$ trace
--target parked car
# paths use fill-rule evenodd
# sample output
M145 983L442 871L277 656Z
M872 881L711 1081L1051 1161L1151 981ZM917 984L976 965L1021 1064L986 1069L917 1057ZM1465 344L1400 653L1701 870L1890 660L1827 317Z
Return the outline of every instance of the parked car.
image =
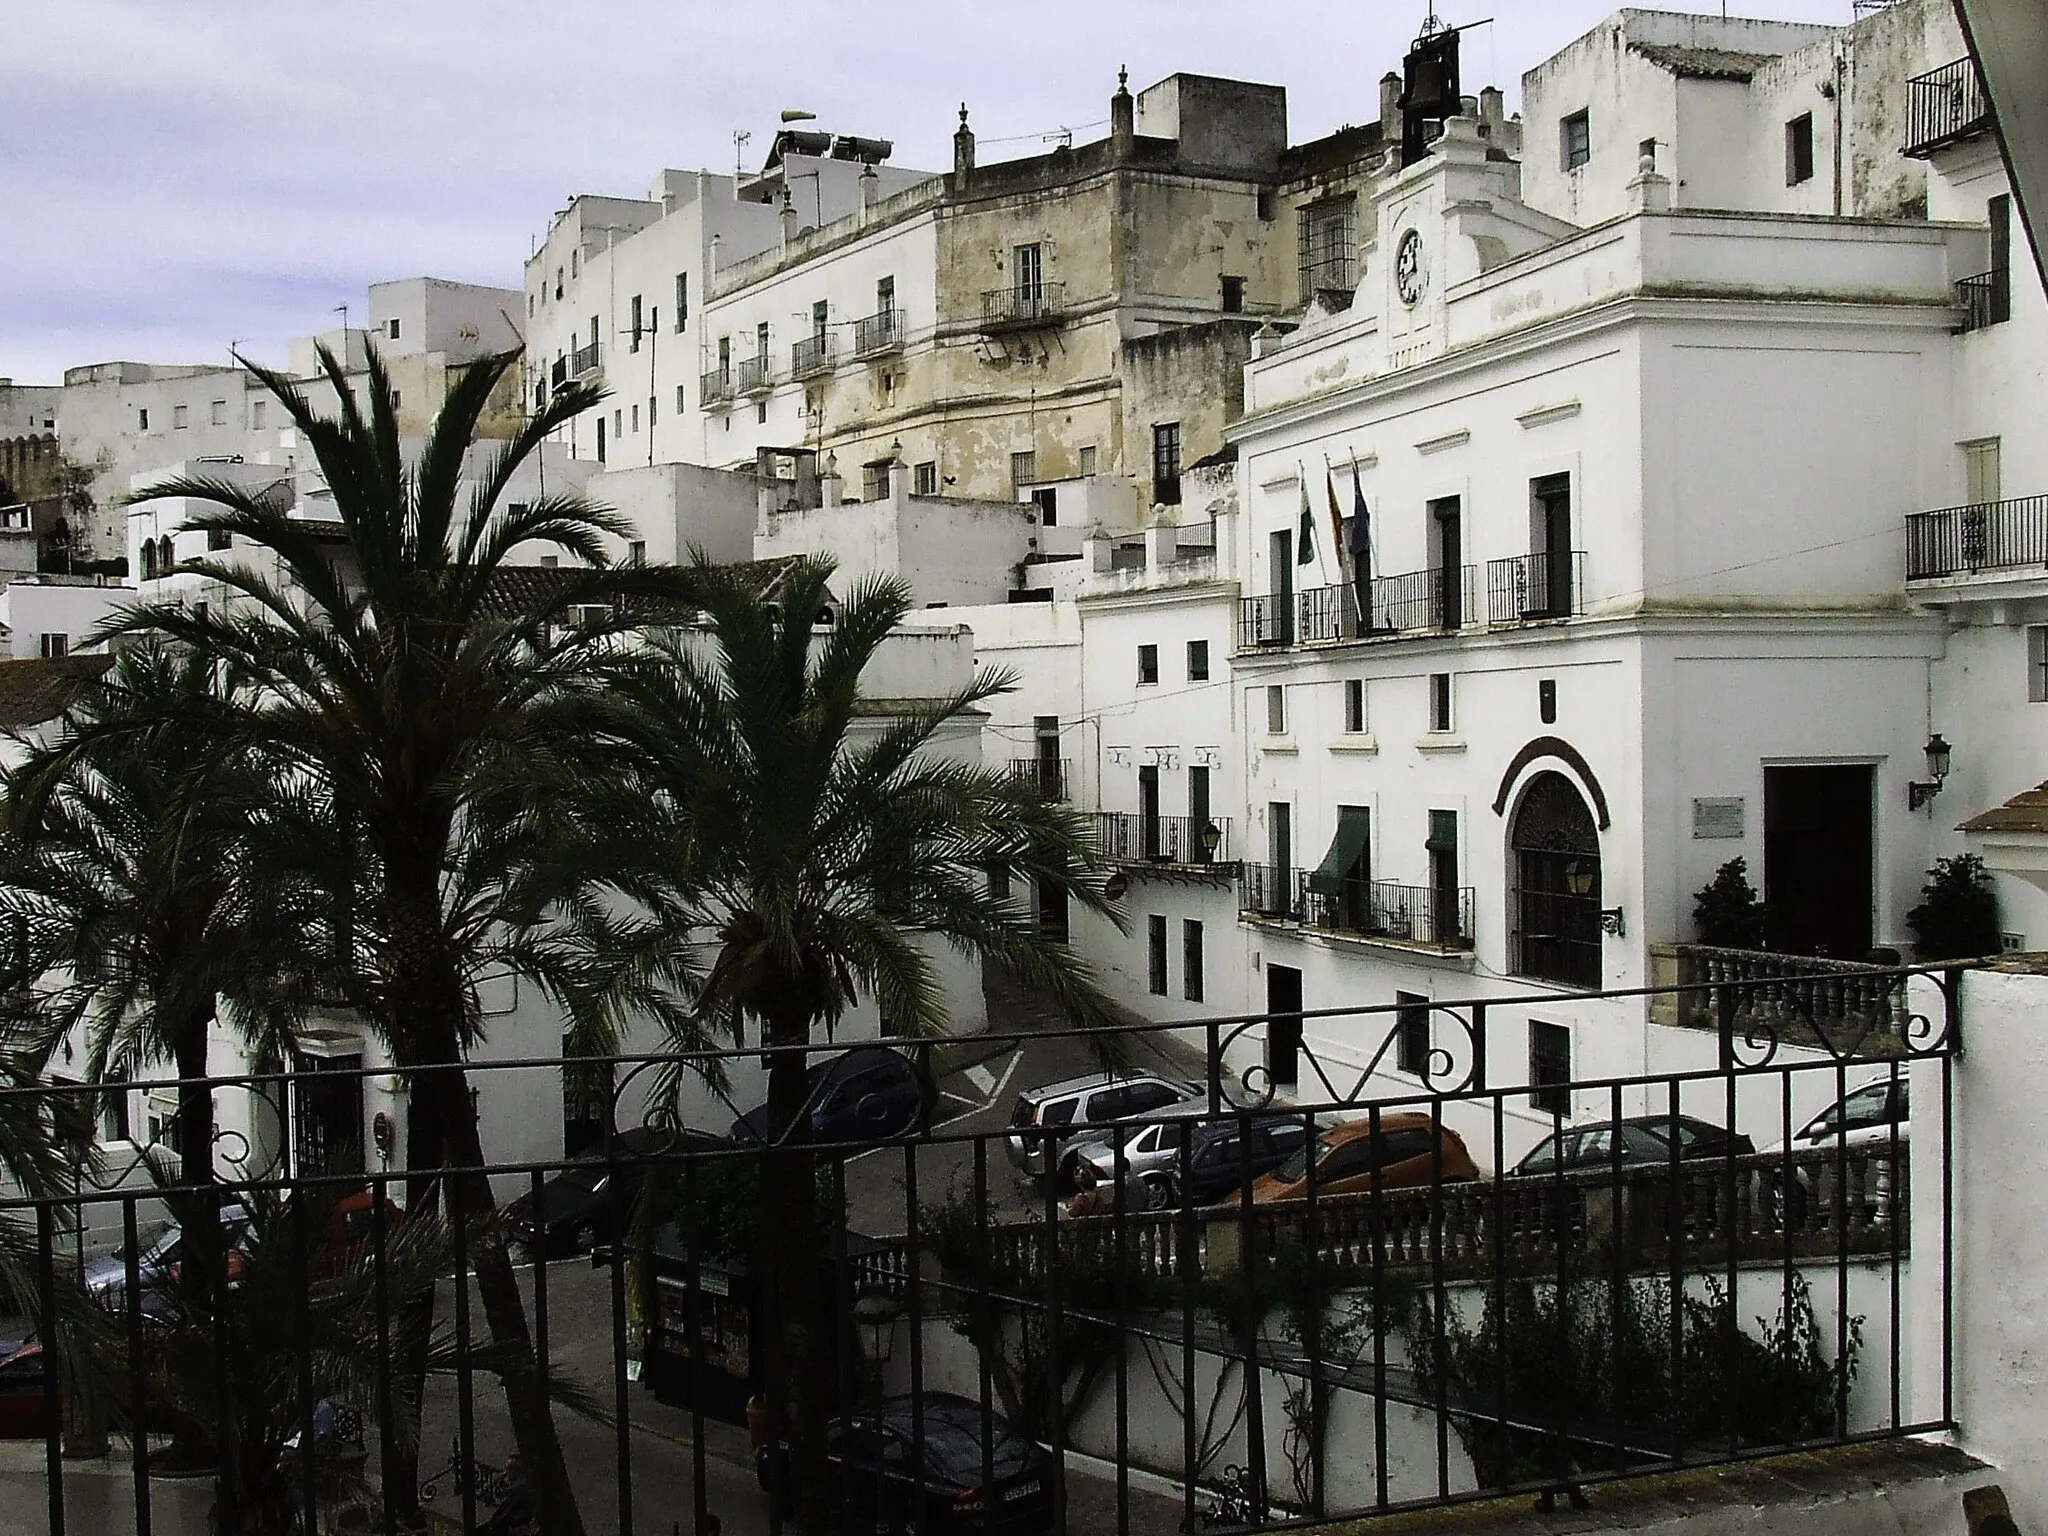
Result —
M1266 1113L1253 1118L1247 1142L1240 1119L1227 1109L1221 1117L1210 1116L1206 1097L1199 1097L1147 1113L1144 1120L1118 1128L1114 1139L1105 1135L1078 1144L1068 1155L1067 1162L1087 1162L1104 1185L1113 1184L1117 1167L1116 1140L1122 1140L1125 1175L1131 1182L1130 1206L1141 1209L1161 1209L1180 1204L1184 1190L1190 1204L1212 1204L1242 1186L1244 1164L1249 1161L1254 1178L1282 1165L1302 1144L1308 1132L1302 1117ZM1181 1150L1184 1137L1188 1144L1187 1166L1183 1177ZM1184 1132L1182 1122L1196 1122Z
M646 1127L616 1133L609 1153L601 1146L584 1152L540 1186L537 1201L531 1188L506 1204L504 1219L512 1239L534 1257L563 1258L591 1252L597 1245L619 1241L631 1219L633 1208L654 1158L688 1148L725 1145L716 1138L687 1130L678 1134Z
M971 1532L976 1536L1025 1536L1050 1528L1054 1514L1049 1453L1014 1429L1000 1414L991 1414L986 1459L994 1481L984 1486L983 1417L979 1403L950 1393L929 1392L916 1399L906 1395L887 1399L878 1413L836 1418L827 1425L826 1442L835 1495L848 1499L847 1529L918 1533ZM757 1475L765 1489L770 1482L764 1447L756 1445Z
M157 1317L170 1308L186 1251L185 1235L176 1217L167 1217L140 1228L134 1265L144 1313ZM129 1267L126 1252L117 1252L87 1261L82 1277L87 1293L104 1306L117 1309L125 1308ZM251 1222L248 1211L239 1203L225 1202L220 1209L227 1281L232 1284L244 1270Z
M1021 1092L1014 1109L1006 1149L1011 1164L1030 1175L1043 1176L1060 1167L1070 1141L1089 1138L1087 1132L1061 1134L1058 1127L1110 1123L1138 1118L1202 1096L1194 1087L1147 1072L1127 1073L1101 1072Z
M1563 1168L1611 1166L1618 1159L1624 1168L1669 1163L1672 1151L1672 1130L1676 1124L1678 1157L1682 1160L1721 1158L1754 1152L1751 1138L1697 1118L1654 1114L1576 1127L1545 1138L1513 1168L1515 1175L1550 1173Z
M43 1439L47 1428L44 1358L40 1341L15 1337L0 1340L0 1439Z
M882 1045L853 1048L809 1068L810 1141L846 1143L897 1139L929 1127L936 1089L905 1054ZM763 1146L770 1138L768 1110L765 1102L735 1122L730 1133L735 1141Z
M1428 1186L1438 1166L1442 1182L1470 1182L1481 1175L1460 1136L1421 1113L1397 1112L1380 1116L1376 1136L1370 1120L1351 1121L1322 1131L1313 1143L1302 1145L1284 1164L1258 1179L1252 1187L1252 1203L1263 1204L1305 1199L1309 1191L1308 1171L1312 1152L1315 1160L1317 1198Z
M1877 1080L1852 1090L1796 1132L1789 1143L1775 1143L1764 1150L1774 1158L1846 1148L1888 1148L1895 1138L1902 1152L1910 1140L1911 1124L1909 1081L1904 1075ZM1826 1176L1828 1169L1806 1162L1793 1168L1791 1197L1781 1203L1779 1198L1785 1177L1782 1163L1760 1168L1757 1183L1758 1208L1773 1222L1803 1225L1816 1190L1816 1173ZM1894 1183L1889 1159L1880 1157L1874 1181L1863 1191L1865 1199L1889 1200Z
M359 1261L373 1256L379 1238L377 1198L373 1191L363 1190L347 1196L334 1204L329 1213L325 1240L313 1258L312 1271L315 1278L333 1278ZM383 1203L382 1231L387 1236L394 1233L403 1220L402 1209L387 1198Z

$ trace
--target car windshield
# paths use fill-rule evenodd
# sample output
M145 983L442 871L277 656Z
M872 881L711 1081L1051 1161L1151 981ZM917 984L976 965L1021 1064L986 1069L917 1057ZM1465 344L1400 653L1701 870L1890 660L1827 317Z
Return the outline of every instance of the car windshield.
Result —
M1810 1137L1828 1136L1843 1128L1853 1129L1886 1123L1887 1083L1877 1082L1851 1093L1811 1123L1805 1134Z
M604 1187L608 1176L608 1166L602 1161L594 1159L578 1159L563 1169L556 1181L566 1192L579 1192L596 1193Z
M1289 1183L1301 1182L1306 1177L1309 1160L1309 1143L1305 1143L1274 1171L1273 1177L1282 1182ZM1334 1146L1332 1138L1326 1134L1317 1138L1315 1144L1318 1158Z

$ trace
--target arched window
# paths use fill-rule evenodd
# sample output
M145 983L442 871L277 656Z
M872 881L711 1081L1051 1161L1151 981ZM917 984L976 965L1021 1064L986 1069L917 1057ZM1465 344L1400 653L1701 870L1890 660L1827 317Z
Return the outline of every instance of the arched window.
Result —
M157 572L156 546L154 540L145 540L140 548L141 580L146 581L155 579Z
M159 540L158 567L161 574L167 576L171 574L175 568L172 537L165 535Z
M1598 835L1594 820L1575 786L1559 772L1543 772L1534 777L1516 810L1510 837L1512 887L1509 902L1512 926L1510 968L1515 973L1574 986L1597 987L1602 982L1601 877Z

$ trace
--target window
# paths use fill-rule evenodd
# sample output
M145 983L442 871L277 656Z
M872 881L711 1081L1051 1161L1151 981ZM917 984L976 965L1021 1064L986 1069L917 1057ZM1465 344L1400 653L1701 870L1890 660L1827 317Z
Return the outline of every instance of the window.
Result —
M1154 424L1152 429L1153 445L1152 453L1153 499L1157 504L1176 505L1180 504L1181 444L1180 424L1176 423Z
M1281 685L1272 685L1265 689L1266 732L1271 735L1282 735L1287 730L1285 688Z
M1301 210L1298 231L1298 266L1301 301L1308 302L1320 291L1350 292L1355 286L1354 268L1355 236L1355 198L1346 197Z
M1138 681L1140 685L1156 685L1159 679L1158 648L1157 644L1143 644L1138 647Z
M1452 810L1431 809L1428 820L1429 832L1425 844L1429 865L1429 909L1423 914L1428 920L1429 934L1414 934L1443 946L1463 937L1464 924L1459 876L1458 835L1458 813Z
M913 466L913 481L912 494L919 496L935 496L938 492L938 477L936 461L924 461Z
M2048 625L2034 625L2027 628L2028 657L2027 662L2027 696L2030 702L2048 702Z
M1186 672L1189 681L1203 681L1209 678L1209 645L1207 640L1192 640L1186 643Z
M1539 716L1541 723L1546 725L1555 724L1557 717L1557 694L1555 679L1540 679L1539 684Z
M679 416L685 413L687 409L686 389L684 385L678 384L676 388L676 399L675 410Z
M180 403L172 408L172 425L174 430L186 430L189 424L189 407Z
M1521 799L1510 828L1510 971L1570 986L1599 987L1601 980L1602 955L1600 850L1597 827L1577 788L1559 772L1538 773Z
M1093 445L1086 445L1079 450L1078 461L1078 472L1080 476L1087 477L1095 474L1097 465L1097 448Z
M391 400L394 411L400 408L402 404L402 393L394 388L391 392Z
M1047 527L1058 526L1058 491L1055 485L1040 485L1031 490L1030 499L1036 508L1040 525Z
M570 275L574 277L580 275L580 248L571 248Z
M1590 120L1588 111L1580 111L1562 119L1560 125L1561 167L1566 171L1574 170L1587 164L1590 159Z
M606 428L607 424L600 414L596 420L596 460L601 464L606 463L607 453Z
M674 331L679 334L686 330L689 308L689 275L686 271L675 274L674 285L674 310L675 314Z
M877 280L876 291L876 314L885 315L894 310L896 297L894 275L888 275Z
M629 351L636 353L640 350L645 318L643 306L643 296L636 294L629 299L629 324L630 332Z
M563 271L559 265L555 277L554 294L555 299L560 300L563 296Z
M387 338L391 340L399 340L401 333L401 320L397 317L388 319L387 328Z
M756 425L766 425L768 417L768 405L766 399L756 401L755 411Z
M1988 296L1987 323L2000 323L2010 319L2010 303L2011 197L2005 193L1987 200L1987 218L1990 234L1990 292Z
M1182 924L1183 978L1183 999L1189 1001L1198 1002L1204 999L1204 971L1203 926L1202 921L1183 919Z
M68 652L68 635L61 633L43 633L40 637L40 655L48 660L64 657Z
M252 429L261 430L265 429L267 414L267 401L259 399L250 402L250 424Z
M615 409L612 427L614 439L624 435L624 417L622 409ZM637 431L637 406L635 412L635 428Z
M556 569L559 565L559 555L541 555L540 560L540 567L544 569Z
M1224 313L1241 313L1244 307L1245 280L1242 276L1224 275L1221 279L1221 308Z
M1277 217L1278 199L1276 192L1270 188L1260 188L1255 197L1255 212L1258 219L1265 222L1271 222Z
M1973 507L1987 506L2001 499L2001 439L1994 437L1965 442L1960 445L1964 461L1966 503ZM1968 547L1982 542L1983 534L1981 521L1966 520L1963 531L1966 557L1972 565L1981 562L1983 549Z
M1348 734L1363 734L1367 727L1365 684L1363 679L1347 679L1343 685L1344 709L1343 730Z
M133 1139L130 1119L129 1094L124 1081L118 1077L110 1077L102 1103L101 1124L102 1139L108 1141L125 1141Z
M1423 995L1402 991L1396 991L1396 1065L1398 1070L1418 1077L1427 1075L1429 1054L1431 1050L1431 1022L1428 999Z
M1449 733L1453 728L1453 697L1452 674L1446 673L1430 673L1430 707L1429 728L1432 733Z
M1553 1115L1568 1116L1571 1111L1571 1038L1569 1030L1563 1026L1531 1019L1528 1034L1530 1101L1534 1108Z
M631 431L637 435L641 428L641 414L639 404L635 403L630 409L630 421Z
M1042 306L1044 297L1042 249L1036 242L1013 247L1013 291L1018 315L1025 317L1034 316Z
M769 352L769 326L767 322L759 322L756 328L756 357L766 360Z
M722 336L717 339L716 350L717 365L716 371L722 378L729 377L731 369L731 336Z
M628 556L629 564L638 566L646 564L646 544L644 540L634 540L629 543Z
M232 536L228 531L219 529L209 529L207 535L207 549L209 553L229 551L232 547Z
M1148 920L1148 987L1153 995L1164 996L1168 995L1168 921L1164 915L1149 915Z
M1785 179L1788 186L1798 185L1812 179L1814 172L1813 118L1808 112L1785 123Z
M138 410L138 430L145 432L149 430L149 413L146 407Z
M1034 451L1013 452L1010 457L1011 477L1013 491L1021 489L1035 483L1037 477Z

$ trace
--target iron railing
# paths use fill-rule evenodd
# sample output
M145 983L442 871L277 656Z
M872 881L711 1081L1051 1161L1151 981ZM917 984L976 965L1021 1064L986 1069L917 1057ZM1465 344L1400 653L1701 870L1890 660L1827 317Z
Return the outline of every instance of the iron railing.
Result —
M1108 859L1121 863L1158 863L1182 865L1212 865L1226 862L1229 855L1229 817L1194 818L1183 815L1144 815L1140 813L1098 812L1096 816L1097 841Z
M1487 562L1488 622L1497 625L1571 616L1583 611L1584 551L1564 551L1557 554L1535 553Z
M1473 943L1475 887L1457 887L1444 890L1382 881L1343 879L1334 893L1313 890L1307 873L1300 874L1303 887L1298 903L1304 921L1317 928L1450 950L1470 949Z
M1513 1494L1527 1497L1763 1454L1951 1430L1955 1269L1950 1069L1960 971L1889 971L1880 992L1923 1000L1881 1051L1788 1031L1796 1017L1718 1006L1720 1061L1708 1070L1558 1084L1554 1111L1536 1114L1518 1050L1527 996L1206 1018L1078 1031L993 1029L957 1069L930 1042L895 1045L917 1096L837 1101L823 1072L789 1132L719 1133L760 1095L762 1047L462 1067L483 1105L523 1105L594 1077L613 1085L592 1157L511 1159L474 1169L517 1208L494 1220L480 1180L410 1181L400 1165L305 1176L290 1164L291 1072L193 1082L251 1129L218 1163L219 1183L7 1193L0 1217L35 1234L24 1331L67 1350L66 1375L45 1371L38 1401L48 1530L102 1529L104 1484L86 1509L66 1503L65 1427L118 1435L133 1511L165 1514L164 1448L262 1447L270 1456L196 1494L225 1530L398 1529L417 1505L464 1532L517 1485L500 1463L515 1440L494 1373L534 1373L607 1409L603 1423L555 1411L567 1485L595 1526L623 1532L778 1527L789 1499L845 1530L872 1525L879 1466L822 1454L885 1394L913 1467L937 1425L983 1454L980 1503L949 1499L954 1529L1150 1531L1220 1523L1309 1526ZM1140 1143L1083 1093L1042 1123L1030 1097L1007 1127L918 1109L941 1098L1007 1111L983 1059L1011 1059L1000 1082L1038 1083L1094 1052L1183 1072L1194 1108ZM141 1265L139 1228L169 1200L194 1219L224 1199L259 1217L231 1261L187 1253L180 1276ZM1869 1140L1815 1142L1792 1133L1853 1086L1887 1082L1901 1105L1909 1071L1917 1104ZM470 1102L431 1073L379 1065L320 1074L354 1081L363 1118L392 1095ZM768 1404L762 1483L706 1463L707 1443L737 1443L754 1400ZM1219 1165L1213 1131L1259 1147L1273 1126L1331 1148L1293 1169L1237 1155ZM415 1400L403 1338L423 1323L424 1294L399 1282L432 1276L437 1367ZM1778 981L1731 977L1698 989L1597 996L1602 1009L1768 992ZM105 1087L73 1084L0 1093L8 1110L97 1109ZM772 1167L812 1192L810 1209L759 1222L756 1191ZM1648 1142L1611 1134L1533 1172L1520 1166L1532 1147L1623 1123L1648 1127ZM997 1480L992 1447L1008 1413L1022 1415L1023 1469ZM1008 1176L1028 1136L1055 1138L1046 1181ZM1609 1331L1559 1364L1570 1317ZM440 1186L474 1218L425 1229ZM1063 1184L1085 1152L1108 1171L1081 1196ZM1680 1118L1732 1131L1691 1156ZM410 1227L437 1257L423 1270L395 1238ZM289 1512L241 1507L258 1479ZM1934 1157L1931 1184L1913 1182L1912 1141ZM127 1091L175 1099L176 1082L129 1082ZM86 1272L87 1233L117 1257ZM1336 1185L1336 1143L1362 1171ZM561 1174L591 1195L572 1217ZM514 1276L506 1232L531 1264Z
M1966 56L1906 82L1907 130L1903 154L1924 158L1943 146L1993 128L1991 106L1973 60Z
M549 381L554 389L560 389L567 381L567 359L563 357L558 357L553 360L550 368Z
M704 372L700 377L699 406L707 406L730 400L733 394L733 375L729 366Z
M571 356L570 374L575 378L581 380L601 371L602 351L601 343L593 342L574 350Z
M858 359L881 354L902 346L904 337L904 312L899 309L887 309L854 321L853 355Z
M1064 282L1048 281L1028 286L1016 286L983 291L981 305L981 329L986 332L1020 329L1061 323L1065 314Z
M1988 570L2048 569L2048 494L1968 505L1908 515L1905 520L1907 580L1931 580Z
M1896 1051L1911 1025L1907 1002L1897 971L1885 966L1817 957L1693 944L1651 946L1653 982L1679 988L1658 995L1655 1021L1694 1028L1719 1029L1730 1023L1737 1029L1795 1030L1803 1041L1816 1033L1837 1047L1847 1044L1875 1051Z
M1012 777L1032 784L1043 798L1053 801L1065 801L1070 797L1071 760L1030 757L1009 760L1009 771Z
M799 339L792 346L792 361L791 374L793 378L802 379L831 370L835 363L829 333Z
M1440 631L1459 628L1478 619L1475 597L1475 567L1465 564L1448 579L1440 568L1372 579L1372 609L1362 613L1357 584L1321 586L1284 594L1258 595L1240 598L1239 641L1240 650Z
M1958 333L1968 333L2007 321L2010 317L2010 273L2002 268L1958 280L1956 287L1957 302L1962 311Z
M763 354L740 360L735 367L735 389L739 395L766 393L772 388L772 383L769 357Z

